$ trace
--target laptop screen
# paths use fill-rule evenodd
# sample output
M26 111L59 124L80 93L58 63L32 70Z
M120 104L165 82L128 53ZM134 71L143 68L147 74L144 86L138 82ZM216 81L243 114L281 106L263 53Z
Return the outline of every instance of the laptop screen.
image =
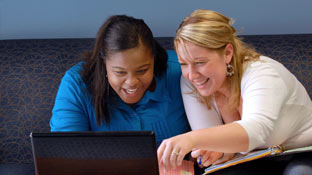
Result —
M36 173L41 175L56 174L60 175L65 174L108 174L112 175L119 174L140 174L159 175L158 167L155 136L152 131L126 131L122 132L61 132L39 133L32 133L31 137Z

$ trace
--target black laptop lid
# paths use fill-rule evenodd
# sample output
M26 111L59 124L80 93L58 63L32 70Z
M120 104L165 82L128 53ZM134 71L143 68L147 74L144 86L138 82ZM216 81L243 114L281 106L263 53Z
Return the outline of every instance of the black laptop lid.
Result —
M61 175L64 174L107 174L113 175L118 174L141 174L158 175L158 167L155 136L152 131L127 131L123 132L62 132L40 133L31 133L31 139L36 170L36 174L44 175L55 174Z

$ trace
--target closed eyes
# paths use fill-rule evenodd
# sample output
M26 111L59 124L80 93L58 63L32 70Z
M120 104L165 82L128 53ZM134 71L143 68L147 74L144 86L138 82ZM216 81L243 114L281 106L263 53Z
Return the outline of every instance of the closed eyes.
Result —
M143 74L147 72L149 70L147 69L142 69L137 71L135 71L139 74ZM124 75L128 73L125 71L113 71L118 75Z

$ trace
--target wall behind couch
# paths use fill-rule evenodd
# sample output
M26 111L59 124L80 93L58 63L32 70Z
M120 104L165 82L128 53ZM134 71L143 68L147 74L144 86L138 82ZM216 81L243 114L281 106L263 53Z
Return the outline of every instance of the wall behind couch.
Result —
M284 34L307 33L312 33L312 11L310 8L312 5L312 0L237 0L233 1L225 0L129 0L0 0L0 39L26 39L49 38L90 38L95 37L98 28L108 16L116 14L127 14L139 18L143 18L152 29L155 36L174 36L176 29L183 18L196 9L203 8L219 11L230 17L234 18L235 22L235 27L243 34Z

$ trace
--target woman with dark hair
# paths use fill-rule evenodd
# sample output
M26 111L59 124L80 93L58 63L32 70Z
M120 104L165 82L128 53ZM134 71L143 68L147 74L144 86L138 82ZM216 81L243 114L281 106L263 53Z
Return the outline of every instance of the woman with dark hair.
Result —
M57 94L53 111L53 115L50 122L51 131L98 131L153 130L156 135L156 140L158 144L164 139L189 131L189 127L183 106L179 84L181 73L180 67L177 61L177 57L175 51L167 51L156 42L149 27L145 24L143 20L123 15L117 15L111 17L103 24L98 33L93 51L85 56L84 60L71 68L65 74L62 80Z

